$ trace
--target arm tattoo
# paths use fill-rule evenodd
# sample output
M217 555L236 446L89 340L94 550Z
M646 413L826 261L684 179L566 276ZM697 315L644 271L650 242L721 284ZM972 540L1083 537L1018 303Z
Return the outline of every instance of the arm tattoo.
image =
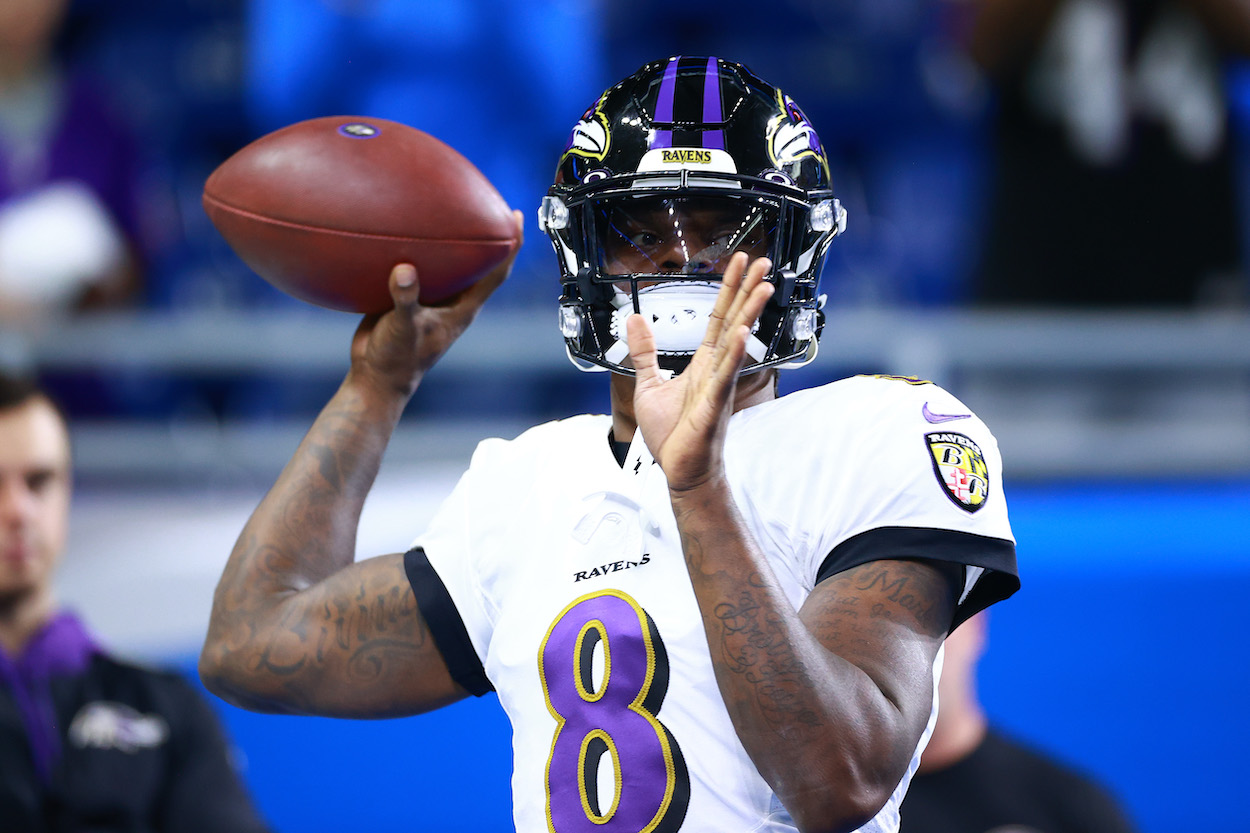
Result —
M819 713L808 702L816 684L811 672L797 652L780 616L767 607L764 580L755 572L734 600L715 605L712 618L718 626L713 660L720 672L735 675L748 684L755 706L773 730L781 734L818 728L823 724ZM830 650L845 657L868 656L878 652L890 629L898 625L942 636L949 618L953 597L944 581L935 581L932 567L908 561L883 561L861 565L829 580L838 583L828 614L812 624L813 635Z
M337 599L324 605L323 622L317 655L320 662L324 657L327 646L345 656L349 677L355 681L366 682L381 679L400 668L414 657L425 644L428 634L416 612L415 596L409 588L392 587L372 597L370 589L361 583L354 600Z
M813 685L808 671L797 656L782 622L774 615L769 615L765 598L770 592L764 579L758 572L752 572L733 601L722 601L712 608L707 634L718 676L731 673L745 682L756 704L739 703L738 707L760 712L773 730L784 733L799 727L808 728L819 724L818 716L805 703L805 693ZM699 576L717 583L738 583L729 573L709 563L706 552L715 550L715 542L706 545L700 535L682 529L681 544L693 578Z
M319 473L331 492L337 493L341 489L342 481L340 468L334 447L326 445L317 445L312 449L317 459Z
M943 616L949 616L947 605L949 594L947 587L941 582L933 582L933 568L914 562L901 560L872 562L849 570L846 579L852 589L858 593L871 594L876 599L869 609L869 616L896 621L909 619L928 633L944 632L949 622L943 620Z
M751 582L733 603L720 603L714 609L714 616L720 625L720 665L724 670L739 675L752 686L757 702L769 724L775 729L781 731L797 726L814 727L819 725L818 715L806 705L806 693L814 685L806 668L798 658L780 622L768 614L756 596L761 585L758 574L752 574Z

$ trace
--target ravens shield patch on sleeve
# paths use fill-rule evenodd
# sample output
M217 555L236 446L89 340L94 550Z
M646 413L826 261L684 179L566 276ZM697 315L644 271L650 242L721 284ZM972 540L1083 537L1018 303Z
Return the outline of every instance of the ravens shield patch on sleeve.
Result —
M935 474L950 499L961 508L971 513L979 510L985 503L989 494L990 484L987 464L979 446L967 436L953 432L935 432L924 435L932 457Z

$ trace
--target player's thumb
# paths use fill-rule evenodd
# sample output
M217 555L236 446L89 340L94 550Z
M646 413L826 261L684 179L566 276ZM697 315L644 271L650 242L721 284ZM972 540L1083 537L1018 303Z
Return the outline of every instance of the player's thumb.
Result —
M415 265L408 263L400 263L393 268L389 278L389 289L397 312L406 317L410 317L417 307L420 290L420 284Z

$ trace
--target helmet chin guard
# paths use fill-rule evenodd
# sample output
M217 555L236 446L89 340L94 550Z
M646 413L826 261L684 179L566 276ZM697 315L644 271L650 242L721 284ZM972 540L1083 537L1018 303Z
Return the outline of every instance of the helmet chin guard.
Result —
M600 96L574 127L553 184L539 209L540 226L551 240L561 267L560 326L571 361L581 369L634 374L625 337L625 320L636 311L646 316L655 334L660 367L680 373L701 342L726 263L735 252L771 259L774 293L749 339L744 374L769 367L796 367L814 359L823 316L817 282L829 243L845 229L846 213L832 193L827 158L813 128L795 102L741 65L716 58L676 57L648 64Z
M676 372L687 364L703 340L720 287L714 282L680 280L653 284L640 288L635 295L617 289L612 302L616 309L611 318L611 334L615 340L605 353L605 360L619 364L629 359L625 321L637 311L649 322L655 340L657 353L661 366ZM753 333L747 342L747 355L757 362L766 354L767 348ZM758 332L758 322L753 331Z

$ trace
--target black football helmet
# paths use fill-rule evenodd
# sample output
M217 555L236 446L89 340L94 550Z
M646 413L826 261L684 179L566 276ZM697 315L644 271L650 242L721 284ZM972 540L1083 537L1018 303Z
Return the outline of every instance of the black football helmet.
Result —
M745 371L804 365L815 357L823 317L817 283L829 242L845 229L846 213L833 195L827 158L810 122L790 98L737 63L713 57L674 57L648 64L600 96L573 129L552 186L539 211L540 226L552 240L561 268L560 324L570 358L580 369L632 374L623 325L633 311L647 315L656 336L661 368L680 373L701 341L726 261L737 250L771 258L775 291L748 344Z

